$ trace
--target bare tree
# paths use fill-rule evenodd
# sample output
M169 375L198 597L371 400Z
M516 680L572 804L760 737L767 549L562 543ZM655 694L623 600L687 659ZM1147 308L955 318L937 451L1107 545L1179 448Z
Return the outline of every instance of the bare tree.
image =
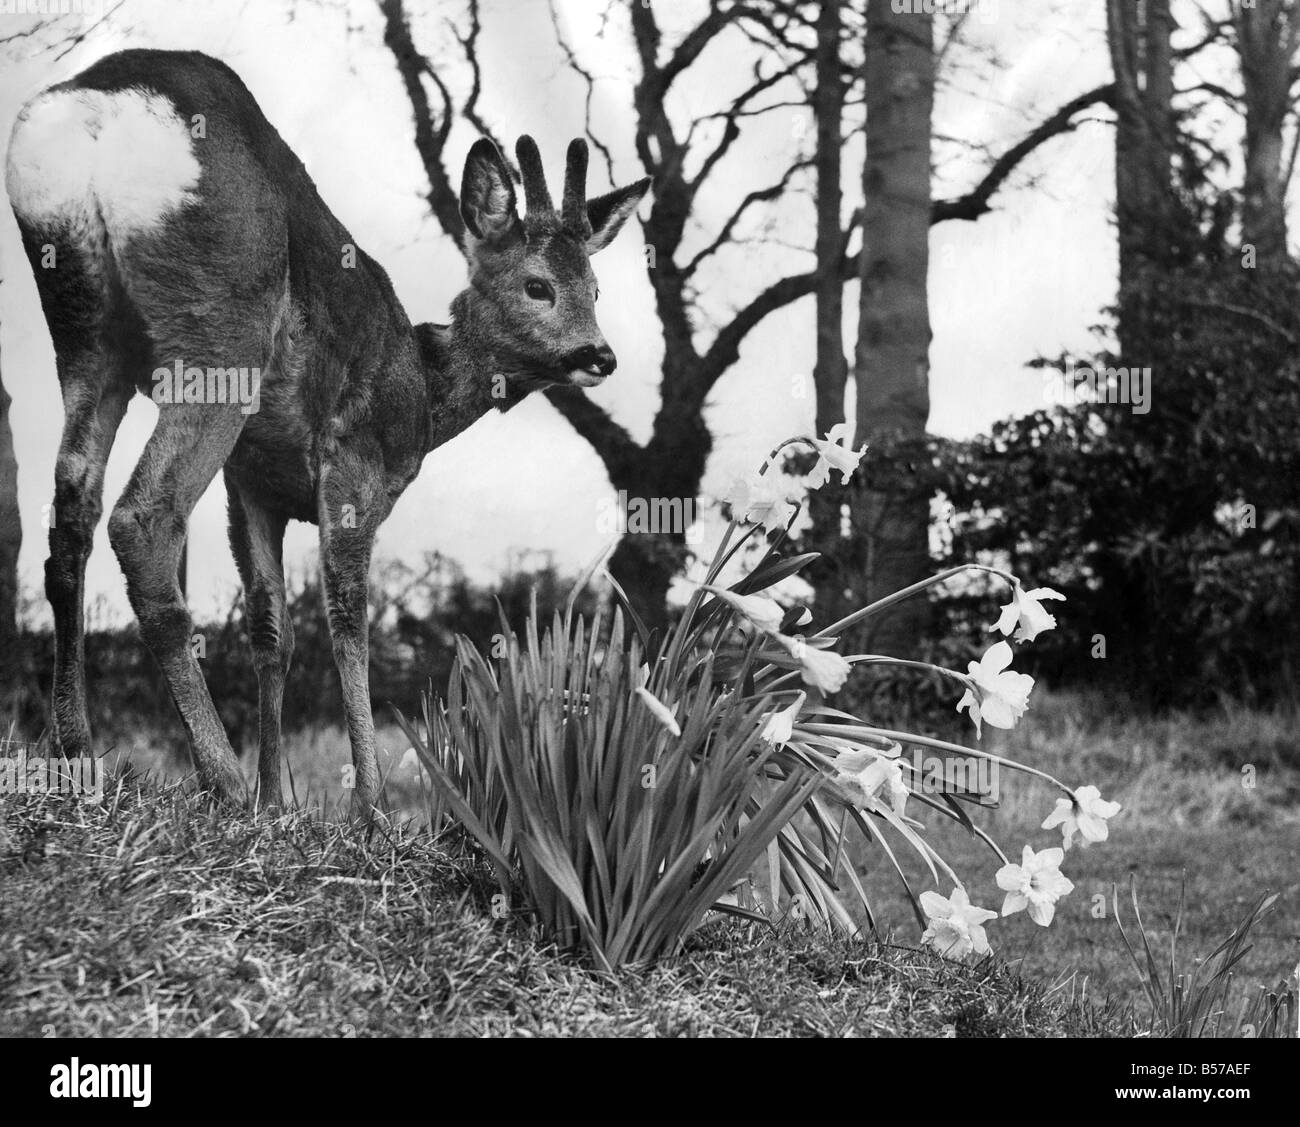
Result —
M614 488L633 498L696 498L713 443L703 415L709 396L755 329L770 315L814 293L820 300L818 362L815 374L819 428L843 418L844 363L833 358L841 338L829 328L839 289L859 273L859 255L846 253L851 230L840 230L843 201L826 194L817 207L817 246L809 246L810 269L780 276L742 297L736 309L704 340L699 327L711 320L699 302L700 273L734 242L745 221L795 204L790 191L815 164L822 183L831 183L842 131L830 118L862 75L854 59L861 54L863 17L859 5L808 0L713 0L701 20L667 43L653 8L634 0L620 0L605 14L604 41L623 34L637 66L633 90L636 155L654 184L654 197L642 227L663 355L659 405L648 442L640 443L603 408L579 391L548 392L551 402L601 458ZM403 0L379 0L386 37L408 96L418 154L427 174L429 207L445 233L459 241L460 229L452 183L443 161L443 146L458 117L489 137L494 134L476 107L482 80L477 48L482 26L478 0L468 0L465 28L456 31L469 77L469 94L459 99L415 42ZM818 140L815 158L792 148L788 166L771 182L749 189L712 231L695 230L699 201L714 189L714 175L754 118L813 106ZM1107 85L1069 100L993 161L968 193L931 204L927 222L975 219L991 210L993 199L1025 159L1048 140L1073 128L1082 109L1112 99ZM610 564L648 623L664 621L668 585L685 563L686 548L683 531L625 536ZM752 45L752 68L746 85L723 107L675 121L669 96L692 68L710 64L706 52L725 35ZM592 97L598 78L563 35L556 23L561 51ZM840 90L825 86L817 103L819 48L822 75L833 73L831 21L838 23ZM613 152L588 122L588 135L613 175Z
M602 458L613 486L633 498L696 498L713 442L703 417L706 401L722 375L738 360L744 341L770 314L813 292L819 276L816 270L783 276L747 296L707 342L700 342L695 328L704 319L695 293L701 269L734 240L737 228L755 209L778 202L809 162L796 154L780 177L749 190L699 250L687 252L688 227L702 194L712 187L711 178L743 134L742 122L782 104L771 92L806 61L815 35L800 11L756 4L712 2L704 19L667 48L653 7L629 0L627 28L639 70L633 95L636 118L635 149L642 166L654 181L654 198L642 231L653 262L648 270L663 348L659 406L648 443L639 446L605 411L583 396L552 395L552 402ZM671 88L722 34L750 20L749 34L763 38L768 48L754 64L750 83L720 111L675 122L669 111ZM653 535L625 536L610 563L646 621L663 622L669 583L685 562L684 529ZM704 141L706 116L722 126L716 140Z
M1245 121L1244 183L1242 225L1244 242L1254 245L1259 267L1275 266L1287 258L1286 190L1293 168L1295 150L1287 157L1284 144L1284 129L1292 108L1292 93L1296 76L1294 63L1300 43L1300 4L1290 0L1233 0L1232 10L1235 44L1240 63Z

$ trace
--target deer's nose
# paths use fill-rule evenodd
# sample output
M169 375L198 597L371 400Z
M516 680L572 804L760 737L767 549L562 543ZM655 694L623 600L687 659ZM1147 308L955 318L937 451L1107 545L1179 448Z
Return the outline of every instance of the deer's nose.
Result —
M605 343L598 345L587 345L573 353L569 359L571 367L585 370L606 377L616 369L617 361L612 349Z

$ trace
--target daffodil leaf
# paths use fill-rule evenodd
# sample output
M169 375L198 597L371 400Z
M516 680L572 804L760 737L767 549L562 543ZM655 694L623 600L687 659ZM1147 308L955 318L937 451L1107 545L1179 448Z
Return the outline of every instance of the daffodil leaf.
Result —
M784 558L772 555L730 589L737 594L750 594L770 587L795 574L808 564L819 557L821 553L812 552Z

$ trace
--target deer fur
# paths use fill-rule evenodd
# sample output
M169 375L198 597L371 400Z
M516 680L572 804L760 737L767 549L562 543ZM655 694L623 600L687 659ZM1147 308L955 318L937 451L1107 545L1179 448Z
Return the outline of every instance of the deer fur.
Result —
M230 540L243 585L259 696L259 792L263 802L280 802L280 708L294 641L285 603L281 542L290 519L319 525L323 586L352 750L354 812L369 812L380 788L368 686L367 581L374 534L427 455L493 408L506 409L536 387L596 385L615 369L615 359L595 320L590 255L607 245L650 187L647 179L587 202L585 141L570 144L562 207L552 205L536 145L525 136L516 148L529 209L520 219L510 170L493 144L480 139L467 158L461 196L470 285L453 301L450 325L410 324L386 276L322 202L308 174L230 67L199 53L135 50L116 53L27 103L13 128L5 179L54 344L66 417L57 462L46 588L55 619L53 742L68 757L90 753L83 652L84 569L102 507L103 470L131 395L155 392L159 369L259 369L256 409L233 402L161 401L156 427L108 523L143 640L159 662L186 730L201 784L223 798L244 801L247 788L191 647L193 625L176 577L190 511L220 469L228 492Z

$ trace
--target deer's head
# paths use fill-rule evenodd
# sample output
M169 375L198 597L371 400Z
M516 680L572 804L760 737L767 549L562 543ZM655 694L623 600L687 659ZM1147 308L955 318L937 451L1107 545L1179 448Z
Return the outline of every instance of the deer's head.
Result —
M536 143L524 135L516 149L527 206L526 215L520 219L512 177L496 146L484 138L475 143L466 161L460 207L466 230L466 250L469 263L469 288L465 297L480 339L512 386L520 392L555 385L589 387L601 383L616 367L616 359L596 321L594 305L599 292L589 258L610 243L645 194L651 181L644 179L587 202L585 192L588 152L586 142L577 138L569 145L562 203L558 212L551 201Z

